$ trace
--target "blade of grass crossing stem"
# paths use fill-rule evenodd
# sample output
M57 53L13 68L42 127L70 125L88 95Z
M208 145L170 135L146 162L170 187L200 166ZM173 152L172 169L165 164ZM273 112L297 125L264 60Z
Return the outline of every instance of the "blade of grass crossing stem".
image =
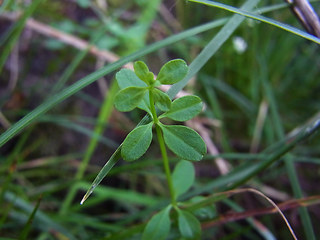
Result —
M28 238L28 235L30 231L33 220L38 209L39 208L42 197L41 195L38 199L38 200L32 212L29 217L27 222L23 228L19 236L19 240L24 240Z
M103 132L109 120L113 110L113 105L115 96L119 88L116 82L117 81L113 81L111 86L108 92L106 93L104 101L100 109L100 112L98 118L98 122L94 130L94 135L100 136ZM75 178L75 183L82 178L90 160L96 148L98 143L98 139L93 137L90 141L83 158L80 164L77 172ZM78 188L74 185L68 193L64 201L60 210L60 214L66 213L70 205L74 198Z
M260 15L256 14L240 9L231 6L216 2L214 2L206 0L189 0L190 2L194 2L210 6L215 7L234 13L250 18L256 20L269 24L289 32L319 44L320 44L320 39L312 35L301 30L291 26L274 20Z
M33 13L38 6L43 0L35 0L31 2L30 6L26 8L26 9L20 18L19 21L16 22L12 32L12 36L8 40L7 46L4 49L1 55L0 60L0 74L2 71L2 69L10 53L17 42L27 20Z
M43 114L58 104L87 86L94 82L100 78L117 69L127 63L154 51L166 46L171 45L179 41L184 39L220 26L227 22L228 18L224 18L222 19L216 20L193 28L174 35L167 38L158 42L152 44L126 57L122 58L118 61L110 64L96 71L81 79L72 85L66 88L60 92L44 101L44 102L16 123L0 136L0 147L2 146L21 131L28 126ZM276 5L274 9L278 9L282 8L287 5ZM269 9L263 8L258 11L263 12ZM175 89L171 95L179 89ZM183 85L179 87L185 87Z
M168 96L172 99L189 81L205 64L217 51L222 45L231 35L240 24L245 18L241 16L236 15L232 17L218 33L206 46L194 60L190 65L189 72L185 78L178 83L173 85L168 91ZM120 157L120 154L113 153L112 157L111 167L110 169L108 164L111 159L110 159L100 172L92 184L92 185L85 195L81 201L82 205L86 199L90 196L94 189L102 180L118 160L114 157ZM250 9L254 7L260 0L248 0L243 6L244 9ZM119 147L116 152L121 148Z
M268 80L268 76L267 65L261 56L259 60L261 70L261 74L262 78L263 88L266 94L266 96L270 104L270 108L273 121L273 125L275 126L275 131L279 139L283 139L285 135L282 123L278 111L276 99L275 99L272 88ZM285 164L287 172L293 191L295 198L302 198L303 194L301 188L294 164L293 159L291 155L287 155L284 159ZM315 236L310 216L306 208L302 207L298 209L299 211L307 240L308 239L315 240Z

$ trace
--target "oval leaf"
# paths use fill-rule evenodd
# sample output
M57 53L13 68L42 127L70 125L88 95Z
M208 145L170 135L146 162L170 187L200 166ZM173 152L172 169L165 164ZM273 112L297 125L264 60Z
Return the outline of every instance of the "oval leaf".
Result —
M179 59L175 59L168 62L161 68L159 73L157 77L157 80L161 82L163 84L172 84L176 83L180 81L186 76L188 72L188 67L184 60Z
M150 72L147 66L144 62L140 61L138 61L134 63L134 70L136 75L143 81L148 85L149 85L154 81L154 77L153 73Z
M169 213L170 215L171 206L169 206L164 209L152 217L150 221L148 223L145 228L142 236L142 240L163 240L167 239L168 233L169 235L171 225L170 218Z
M131 161L135 160L139 158L146 152L150 145L152 140L152 127L153 123L152 122L148 124L140 126L136 128L128 134L123 143L121 150L121 154L124 160Z
M119 91L115 98L115 107L120 111L127 112L125 111L130 111L137 107L142 101L147 91L147 89L142 87L129 87Z
M192 95L187 95L189 96L184 96L175 100L172 102L170 110L161 116L161 118L163 117L167 117L173 120L178 121L186 121L191 119L200 113L202 109L202 102L200 98L196 96Z
M142 81L132 70L126 69L121 69L116 75L117 82L121 90L122 89L129 87L147 87L147 84Z
M188 161L181 160L176 166L172 174L173 186L175 192L175 196L176 198L180 196L182 194L188 191L194 182L195 176L195 172L194 167L192 163Z
M165 142L168 147L172 151L181 158L186 160L197 161L201 160L203 156L206 152L206 146L200 135L196 132L190 128L184 126L176 125L166 126L168 125L159 124L163 132Z
M171 105L171 100L167 94L156 88L154 88L153 91L154 96L155 104L161 111L168 111L170 109Z
M181 234L185 239L192 240L196 240L200 239L201 233L201 226L199 221L194 215L187 211L182 210L178 210L178 220L179 230Z

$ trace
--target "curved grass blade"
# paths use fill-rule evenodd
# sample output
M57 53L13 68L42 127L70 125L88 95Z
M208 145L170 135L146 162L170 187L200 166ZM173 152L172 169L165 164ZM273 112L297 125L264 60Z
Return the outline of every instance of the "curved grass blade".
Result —
M312 35L301 30L291 26L263 16L249 12L236 8L231 6L216 2L214 2L206 0L189 0L189 1L198 3L210 6L215 7L234 13L250 18L256 20L269 24L289 32L319 44L320 44L320 39Z

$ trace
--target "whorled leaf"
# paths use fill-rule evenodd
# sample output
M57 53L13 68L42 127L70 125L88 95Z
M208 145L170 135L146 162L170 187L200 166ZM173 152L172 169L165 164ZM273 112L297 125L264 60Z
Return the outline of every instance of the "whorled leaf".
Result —
M178 224L180 233L184 239L191 240L196 240L200 239L201 235L201 225L198 219L191 213L187 211L178 209Z
M206 146L200 135L196 132L190 128L184 126L178 125L166 125L159 123L160 126L163 132L164 139L166 144L170 150L174 152L175 154L183 159L193 161L197 161L201 160L203 156L206 152Z
M154 88L153 91L154 96L155 104L161 111L168 111L170 109L171 105L171 100L167 94L156 88Z
M119 91L115 98L115 102L114 103L116 108L120 111L121 111L125 112L130 111L137 107L142 101L147 92L147 89L143 87L128 87Z
M124 141L122 145L121 152L123 159L129 161L133 161L139 158L146 152L150 145L152 140L152 127L153 123L148 123L150 124L140 126L136 128L128 134Z
M171 224L170 219L170 215L171 205L154 215L148 223L145 228L142 236L142 240L166 240L168 235L170 231Z
M181 160L176 166L173 172L172 176L173 186L175 194L176 199L177 198L184 193L188 191L193 184L195 179L195 172L193 164L189 161Z
M163 84L172 84L176 83L180 81L187 75L188 71L188 67L186 63L181 59L174 59L176 60L172 60L163 65L157 77L157 80Z
M152 72L150 72L146 64L142 61L138 61L134 63L134 71L137 76L148 85L150 85L154 80L154 76Z
M200 113L203 105L201 100L199 97L192 95L187 95L189 96L184 96L173 101L171 105L171 107L169 111L160 116L160 118L167 117L173 120L178 121L186 121L191 119Z

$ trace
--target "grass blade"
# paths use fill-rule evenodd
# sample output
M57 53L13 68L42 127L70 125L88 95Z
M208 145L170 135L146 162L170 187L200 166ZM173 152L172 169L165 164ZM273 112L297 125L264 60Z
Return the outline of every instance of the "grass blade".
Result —
M91 194L94 190L100 183L103 179L108 173L116 163L117 163L121 156L121 144L119 147L113 154L107 162L103 167L91 185L89 189L84 196L80 203L82 205L84 202Z
M249 12L236 8L231 6L216 2L214 2L206 0L189 0L190 2L194 2L199 3L210 6L219 8L234 13L250 18L256 20L269 24L284 30L299 36L314 42L318 44L320 44L320 39L312 35L301 30L286 24L277 21L266 17Z
M19 240L23 240L27 239L28 235L29 234L32 223L33 220L38 209L39 208L42 197L40 196L38 199L38 200L35 207L34 208L31 214L30 215L28 220L21 232L19 238Z

